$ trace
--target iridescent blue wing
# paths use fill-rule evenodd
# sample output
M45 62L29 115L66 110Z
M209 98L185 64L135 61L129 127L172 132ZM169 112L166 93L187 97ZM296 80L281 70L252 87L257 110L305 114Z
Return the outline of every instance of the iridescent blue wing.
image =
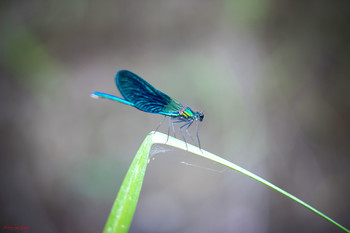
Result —
M156 89L151 85L147 82L135 74L126 70L122 70L117 73L115 81L118 88L123 97L135 107L140 110L151 113L167 115L168 116L178 116L181 109L182 109L183 105L178 102L167 95Z

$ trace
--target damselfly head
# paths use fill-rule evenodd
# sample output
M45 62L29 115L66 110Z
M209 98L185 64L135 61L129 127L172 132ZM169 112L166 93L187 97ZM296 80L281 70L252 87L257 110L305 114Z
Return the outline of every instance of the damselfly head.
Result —
M204 116L205 115L201 112L196 112L195 119L201 121L203 120Z

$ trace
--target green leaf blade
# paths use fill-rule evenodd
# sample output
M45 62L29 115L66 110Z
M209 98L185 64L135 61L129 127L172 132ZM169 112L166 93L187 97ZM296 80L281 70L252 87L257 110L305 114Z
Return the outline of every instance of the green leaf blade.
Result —
M158 132L151 132L145 139L139 149L131 165L123 182L113 206L105 227L104 233L121 233L128 232L135 211L142 185L149 157L151 146L155 143L165 144L174 147L193 153L210 160L223 165L241 173L279 192L308 209L322 217L344 231L350 233L348 229L343 226L319 211L296 197L258 176L239 166L211 153L189 144L186 146L185 142Z
M130 225L132 221L139 197L148 161L149 154L152 144L152 135L148 135L143 142L135 156L135 157L128 171L120 188L117 196L112 208L108 219L104 229L104 233L121 233L128 232Z

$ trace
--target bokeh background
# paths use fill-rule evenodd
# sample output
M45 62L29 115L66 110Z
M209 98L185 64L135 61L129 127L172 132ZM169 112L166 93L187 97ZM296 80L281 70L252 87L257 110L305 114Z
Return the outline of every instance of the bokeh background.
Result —
M120 95L114 84L114 76L119 69L128 69L138 74L156 87L193 109L203 111L205 117L199 128L202 147L257 174L300 198L345 226L350 228L350 140L350 7L348 1L207 0L173 1L93 1L85 0L63 1L51 0L13 1L3 0L0 4L0 105L0 229L5 226L30 227L26 232L101 232L123 178L141 142L150 131L155 129L162 117L141 112L128 106L105 100L95 100L89 97L90 91L99 91ZM244 176L185 152L158 144L153 150L140 198L130 232L260 232L343 232L325 220L263 185ZM167 133L167 122L159 130Z

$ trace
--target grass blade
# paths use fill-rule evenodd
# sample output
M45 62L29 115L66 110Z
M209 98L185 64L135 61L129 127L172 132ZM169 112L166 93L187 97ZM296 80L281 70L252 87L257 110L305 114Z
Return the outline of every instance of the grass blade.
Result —
M157 132L150 132L143 142L131 165L120 189L106 224L104 231L104 233L112 233L127 232L131 223L141 189L144 176L151 147L154 143L166 144L177 148L182 149L223 165L241 173L277 191L327 220L344 231L350 233L348 229L306 203L294 196L278 187L258 176L218 156L204 150L201 151L198 147L188 144L188 149L186 149L186 144L182 141L164 134Z
M121 233L128 232L129 227L131 223L138 200L142 185L147 165L150 149L152 145L152 138L149 134L143 142L135 156L133 161L120 188L116 199L111 210L110 214L104 229L104 233Z

